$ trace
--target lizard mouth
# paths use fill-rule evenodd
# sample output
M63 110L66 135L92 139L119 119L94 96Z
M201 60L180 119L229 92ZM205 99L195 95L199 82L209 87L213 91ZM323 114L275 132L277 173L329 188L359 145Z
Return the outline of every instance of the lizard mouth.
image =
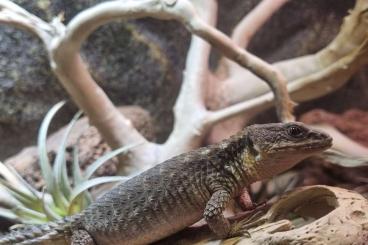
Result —
M299 152L297 151L306 152L318 152L323 151L331 147L332 145L332 139L333 138L329 137L322 141L313 141L307 144L297 144L297 143L292 146L294 147L286 146L280 146L276 148L272 149L272 152Z

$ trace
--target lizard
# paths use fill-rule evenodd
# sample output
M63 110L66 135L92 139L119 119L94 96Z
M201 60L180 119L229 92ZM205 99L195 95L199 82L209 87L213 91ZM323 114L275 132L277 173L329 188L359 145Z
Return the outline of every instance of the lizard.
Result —
M85 245L136 245L152 243L177 232L204 218L211 230L220 238L224 238L239 235L246 232L238 225L232 224L224 217L223 212L229 202L241 194L244 187L256 181L267 179L289 169L302 160L312 155L320 153L332 146L332 138L328 135L299 122L283 123L256 124L247 127L235 135L218 143L204 147L173 157L118 185L100 197L82 212L59 221L40 225L30 225L18 228L0 238L0 244L62 244Z

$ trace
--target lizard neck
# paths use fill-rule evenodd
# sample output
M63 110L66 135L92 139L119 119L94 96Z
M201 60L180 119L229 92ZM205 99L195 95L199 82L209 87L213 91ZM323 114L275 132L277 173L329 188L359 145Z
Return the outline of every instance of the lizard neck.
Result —
M264 155L264 154L252 141L247 131L243 131L227 140L223 141L220 145L224 155L227 156L227 160L223 158L226 173L232 176L236 181L237 185L242 187L247 186L254 182L266 179L278 174L282 170L292 167L296 161L289 156L287 159L270 159ZM221 157L221 150L219 150L220 154Z
M252 161L251 154L248 150L247 142L247 137L246 130L230 138L219 143L214 151L216 155L216 163L217 167L224 177L223 184L235 195L240 192L243 188L253 182L254 178L253 176L254 174L248 167L252 165L251 163ZM244 163L244 158L247 157L246 165Z

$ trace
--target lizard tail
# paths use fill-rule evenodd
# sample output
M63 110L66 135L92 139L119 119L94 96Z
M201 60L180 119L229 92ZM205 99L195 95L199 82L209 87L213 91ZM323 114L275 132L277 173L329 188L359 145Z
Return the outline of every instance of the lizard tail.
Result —
M50 222L45 224L35 225L21 225L15 228L11 229L11 231L3 236L0 236L0 245L22 244L23 245L40 244L44 241L49 241L55 243L59 240L63 240L67 237L66 234L69 229L67 229L70 225L69 217L64 219L56 222Z

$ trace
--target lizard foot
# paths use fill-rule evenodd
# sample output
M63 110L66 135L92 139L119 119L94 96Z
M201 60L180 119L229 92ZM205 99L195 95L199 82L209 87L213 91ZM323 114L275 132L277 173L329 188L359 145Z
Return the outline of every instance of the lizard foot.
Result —
M248 230L250 228L260 224L261 223L263 223L263 219L261 219L261 217L264 213L263 211L259 211L253 214L249 217L242 220L233 222L230 228L230 233L229 231L228 237L232 237L241 236L251 237L251 235Z
M234 237L243 236L247 237L251 237L251 235L248 230L247 227L245 227L242 221L240 221L232 224L229 232L228 235L229 238Z

